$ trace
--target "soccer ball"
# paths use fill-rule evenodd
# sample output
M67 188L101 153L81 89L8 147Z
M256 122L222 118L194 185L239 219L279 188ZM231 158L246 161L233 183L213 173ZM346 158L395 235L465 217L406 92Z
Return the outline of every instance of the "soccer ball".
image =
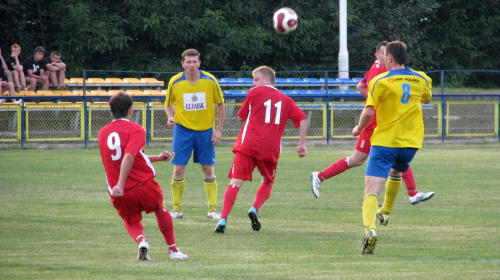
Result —
M283 34L287 34L296 30L298 23L298 17L296 13L293 9L286 7L278 9L274 14L273 17L273 26L275 30L279 33Z

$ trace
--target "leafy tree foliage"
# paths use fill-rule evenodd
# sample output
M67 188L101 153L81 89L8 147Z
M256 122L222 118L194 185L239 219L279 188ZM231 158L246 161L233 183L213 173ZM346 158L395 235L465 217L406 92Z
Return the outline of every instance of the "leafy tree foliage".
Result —
M202 54L203 69L214 71L229 71L250 70L259 65L269 65L279 71L336 70L339 44L338 1L314 0L277 1L247 0L222 1L206 0L132 0L112 1L40 0L32 1L4 0L0 5L0 29L2 33L0 44L4 57L10 54L10 46L14 43L21 44L24 58L30 55L36 46L43 46L49 55L52 50L59 50L69 66L69 76L80 76L83 69L133 70L138 71L180 71L180 55L186 48L197 48ZM500 43L500 4L498 0L473 1L461 0L387 0L383 1L360 0L348 2L348 43L350 70L365 71L373 61L374 46L381 40L400 40L405 42L409 49L409 66L422 70L445 69L500 69L500 60L496 59ZM281 35L272 30L272 13L281 6L290 6L299 14L299 27L292 35Z

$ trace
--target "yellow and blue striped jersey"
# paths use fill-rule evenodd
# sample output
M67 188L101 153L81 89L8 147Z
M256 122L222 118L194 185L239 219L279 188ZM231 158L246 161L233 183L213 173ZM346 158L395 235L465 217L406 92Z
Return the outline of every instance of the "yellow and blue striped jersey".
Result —
M207 72L200 70L200 79L197 83L193 84L186 79L185 72L182 72L172 77L168 84L165 106L176 106L174 118L176 123L195 131L203 131L213 127L215 119L215 103L219 104L224 102L222 91L215 77Z
M372 146L379 146L399 148L411 147L414 148L421 148L423 140L424 130L423 117L421 104L421 100L430 101L431 97L432 80L423 72L417 71L408 68L392 70L381 74L373 78L369 84L369 94L365 106L371 106L376 109L377 121L377 125L372 136L371 141Z

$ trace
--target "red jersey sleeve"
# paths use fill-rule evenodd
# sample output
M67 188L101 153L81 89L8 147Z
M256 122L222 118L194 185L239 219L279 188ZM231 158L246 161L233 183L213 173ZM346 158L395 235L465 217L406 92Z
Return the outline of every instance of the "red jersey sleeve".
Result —
M307 118L307 116L305 114L298 106L290 97L288 97L289 101L289 106L290 112L288 118L292 120L293 123L296 128L299 127L300 123L302 120Z
M125 148L125 154L128 153L132 154L135 157L138 153L145 145L145 138L146 134L145 130L141 127L135 126L134 127L129 133L129 139L128 144Z
M243 102L240 109L238 113L238 115L241 119L246 120L248 116L249 112L249 105L251 98L252 100L251 95L254 93L252 92L254 91L250 90Z

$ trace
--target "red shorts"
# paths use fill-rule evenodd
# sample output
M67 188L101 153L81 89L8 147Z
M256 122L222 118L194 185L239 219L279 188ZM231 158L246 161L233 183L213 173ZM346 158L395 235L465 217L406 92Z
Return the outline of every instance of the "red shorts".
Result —
M373 118L364 129L358 137L355 148L356 150L369 155L371 146L371 142L370 140L376 126L376 121L374 122Z
M142 220L142 213L143 211L147 213L155 212L163 208L163 196L161 186L153 179L131 189L126 189L123 197L111 197L111 200L114 206L123 220L128 222L129 224L138 222Z
M228 177L232 179L241 179L247 181L252 181L252 174L256 166L257 167L261 175L265 178L268 183L274 183L274 180L276 171L277 163L268 162L264 162L255 158L249 156L239 152L237 152L234 158L231 170L229 172Z

